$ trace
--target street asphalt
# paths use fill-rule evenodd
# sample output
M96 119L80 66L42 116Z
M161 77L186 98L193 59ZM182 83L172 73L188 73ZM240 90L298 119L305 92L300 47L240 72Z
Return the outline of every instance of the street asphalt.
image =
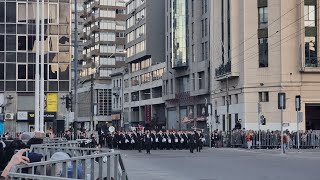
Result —
M150 155L145 152L139 153L136 151L121 151L129 177L129 180L320 180L320 150L308 151L291 151L284 155L280 154L280 150L257 150L235 149L215 149L205 148L201 153L196 152L192 154L186 150L178 151L180 150L151 151Z

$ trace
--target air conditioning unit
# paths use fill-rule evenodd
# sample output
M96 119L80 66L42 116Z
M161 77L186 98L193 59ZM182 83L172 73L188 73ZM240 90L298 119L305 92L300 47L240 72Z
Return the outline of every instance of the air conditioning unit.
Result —
M14 113L5 113L5 119L8 120L13 120L14 118Z
M139 33L139 37L143 36L143 33Z
M144 17L144 15L141 15L142 20Z

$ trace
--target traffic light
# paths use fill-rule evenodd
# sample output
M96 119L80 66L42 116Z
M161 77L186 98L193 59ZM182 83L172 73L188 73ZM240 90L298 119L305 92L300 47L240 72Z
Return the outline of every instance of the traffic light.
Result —
M261 124L264 125L266 125L266 118L262 118L261 120Z
M67 110L71 110L72 104L72 99L67 95L65 99L66 103L65 101L66 107Z

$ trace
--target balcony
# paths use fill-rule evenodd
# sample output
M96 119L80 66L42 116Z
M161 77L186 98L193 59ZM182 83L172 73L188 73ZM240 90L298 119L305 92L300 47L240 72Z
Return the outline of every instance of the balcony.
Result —
M86 40L88 36L87 36L86 32L80 32L80 37L79 35L80 39L81 40Z
M87 10L84 10L80 12L80 18L84 18L88 16Z
M187 62L183 62L182 60L176 60L174 63L172 68L175 69L185 68L188 67Z
M114 87L112 91L113 91L113 95L116 96L120 96L120 89L122 88L118 87Z
M96 20L96 18L94 14L92 14L84 20L84 26L88 26L90 24L94 23Z
M215 70L215 77L218 79L231 73L231 63L229 60L226 64L222 64L217 68Z

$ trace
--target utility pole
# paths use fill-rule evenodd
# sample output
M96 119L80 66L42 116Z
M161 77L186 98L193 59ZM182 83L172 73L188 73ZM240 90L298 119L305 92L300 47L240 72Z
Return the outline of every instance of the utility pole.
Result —
M39 90L40 90L39 85L40 81L39 83L40 78L39 73L39 47L40 49L39 42L39 34L40 34L39 30L39 26L40 22L39 14L40 8L39 10L40 3L39 5L39 0L37 0L36 3L36 62L35 79L35 132L39 132L40 130L39 113L39 102L40 102L39 97L40 93Z
M77 138L77 128L78 110L78 95L77 91L78 79L78 58L78 15L77 4L77 0L74 0L75 18L74 35L74 124L73 122L74 128L74 140L78 139Z
M91 109L90 118L90 122L91 126L90 128L93 133L94 127L94 121L93 123L94 115L94 107L93 103L94 104L93 100L94 96L94 75L92 72L91 77L90 93L90 111ZM93 68L93 63L92 66Z
M230 130L231 128L231 124L229 122L229 78L226 72L227 79L226 84L226 96L227 110L227 130Z

